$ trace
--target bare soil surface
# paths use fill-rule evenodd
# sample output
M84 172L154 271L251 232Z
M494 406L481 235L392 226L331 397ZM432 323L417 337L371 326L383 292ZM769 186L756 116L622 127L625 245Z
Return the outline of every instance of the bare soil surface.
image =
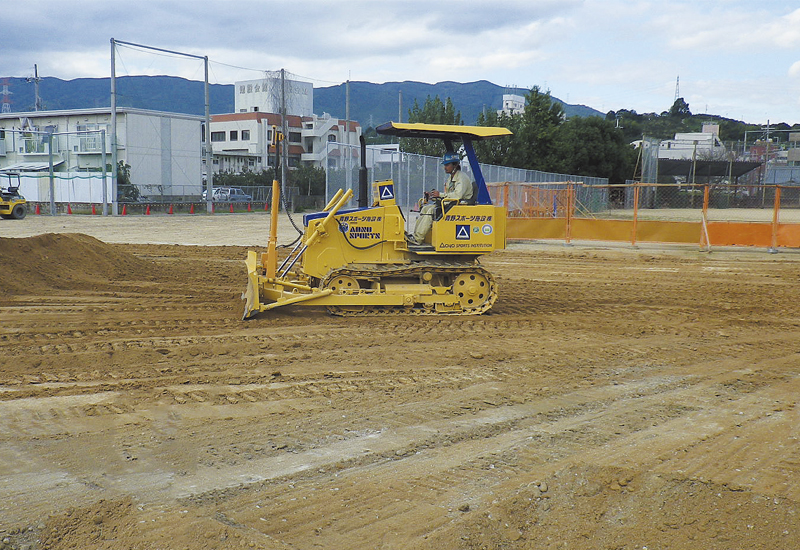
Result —
M800 343L800 254L753 251L700 252L686 248L669 250L514 244L482 261L499 281L500 298L490 313L482 316L335 318L320 309L293 307L241 321L246 246L266 244L267 215L102 219L77 216L0 221L0 549L302 549L327 548L444 549L795 549L800 547Z

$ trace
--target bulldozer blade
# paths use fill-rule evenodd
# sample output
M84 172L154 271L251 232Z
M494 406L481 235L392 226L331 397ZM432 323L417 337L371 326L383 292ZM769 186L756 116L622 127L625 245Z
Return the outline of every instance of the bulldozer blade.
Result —
M257 290L251 279L249 277L248 280L247 289L243 292L241 298L246 301L242 320L246 320L256 313L260 311L258 304Z
M258 276L256 272L257 268L257 254L253 251L248 251L248 255L245 261L248 281L246 290L242 293L241 297L245 302L245 307L242 319L246 320L261 310L258 289Z

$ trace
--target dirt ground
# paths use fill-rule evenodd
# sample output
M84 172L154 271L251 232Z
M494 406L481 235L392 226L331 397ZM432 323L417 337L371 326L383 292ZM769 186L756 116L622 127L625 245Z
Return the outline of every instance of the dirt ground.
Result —
M800 254L749 250L702 253L693 248L669 249L514 243L482 261L498 279L500 297L491 312L480 317L331 317L323 310L295 307L241 321L246 246L266 244L267 216L260 215L109 218L31 216L21 221L0 222L0 550L17 549L438 549L797 549L800 545L800 338Z

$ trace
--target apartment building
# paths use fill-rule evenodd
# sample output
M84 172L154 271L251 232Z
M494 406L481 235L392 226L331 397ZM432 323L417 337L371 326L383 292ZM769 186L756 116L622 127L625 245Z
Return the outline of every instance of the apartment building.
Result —
M257 111L213 115L211 119L212 173L226 172L259 171L274 164L274 148L271 144L273 127L281 128L281 118L279 114ZM305 116L291 115L286 116L288 129L286 140L288 147L288 162L290 167L297 167L303 161L316 166L338 168L347 157L348 153L357 157L357 148L362 127L356 122L337 119L326 114ZM353 147L344 147L339 144L348 144Z

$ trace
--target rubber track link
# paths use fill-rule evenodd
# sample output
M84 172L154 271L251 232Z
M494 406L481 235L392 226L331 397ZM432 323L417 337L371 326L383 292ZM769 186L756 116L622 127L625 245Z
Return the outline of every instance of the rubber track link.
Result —
M479 315L491 309L497 298L497 288L491 273L476 263L415 262L411 264L395 265L377 265L366 268L359 266L348 266L330 271L320 282L320 288L326 288L334 278L344 276L360 279L368 278L381 280L385 277L417 279L424 273L451 275L454 281L459 275L473 273L483 276L489 283L489 297L476 307L472 308L464 308L459 311L438 311L434 308L393 306L366 306L361 309L346 309L340 306L331 306L327 308L330 314L341 316L374 316L397 315Z

